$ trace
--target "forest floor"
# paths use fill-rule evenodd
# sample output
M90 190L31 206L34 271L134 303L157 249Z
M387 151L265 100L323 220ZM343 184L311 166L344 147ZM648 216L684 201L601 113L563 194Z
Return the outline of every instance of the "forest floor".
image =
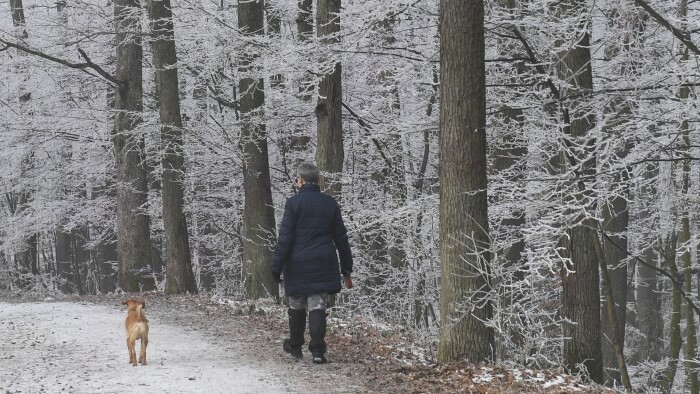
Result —
M286 308L281 305L199 295L180 295L144 294L150 327L149 366L129 367L123 331L124 308L120 303L126 296L111 295L89 296L34 297L0 292L0 334L3 338L0 355L0 393L49 392L119 392L128 387L134 392L209 392L244 393L248 392L361 393L532 393L611 392L601 387L583 384L574 377L557 371L532 370L458 363L440 366L427 363L402 331L376 327L365 322L329 318L327 339L329 364L313 365L307 350L303 361L296 362L282 350L281 343L287 332ZM88 342L87 348L81 352L74 349L85 345L80 342Z

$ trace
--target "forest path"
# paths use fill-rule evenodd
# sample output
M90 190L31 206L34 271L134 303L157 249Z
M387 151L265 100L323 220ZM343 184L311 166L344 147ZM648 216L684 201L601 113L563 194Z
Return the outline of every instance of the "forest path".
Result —
M148 365L135 367L129 364L123 325L126 311L116 298L96 304L85 302L0 302L0 393L68 392L73 393L241 393L346 392L361 392L360 386L339 390L338 381L327 377L333 373L311 363L308 356L299 364L281 357L269 357L270 348L282 347L275 343L255 352L255 328L242 326L245 320L208 316L203 309L201 315L192 313L199 308L178 309L174 303L148 304L146 310L150 327L148 354Z

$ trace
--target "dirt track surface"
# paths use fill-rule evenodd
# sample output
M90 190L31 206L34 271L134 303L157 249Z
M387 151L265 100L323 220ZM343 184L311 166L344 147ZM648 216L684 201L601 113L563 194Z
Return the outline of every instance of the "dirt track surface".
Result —
M0 299L0 338L4 339L0 351L0 393L38 393L42 392L97 393L289 393L365 392L364 388L338 374L349 367L340 363L313 365L308 355L300 362L295 362L280 349L283 332L256 328L254 317L234 314L235 310L196 296L147 296L146 310L150 327L148 354L148 365L133 367L128 361L123 323L126 313L119 297L85 297L69 300L34 300Z
M399 327L378 327L361 319L329 318L327 339L329 364L313 365L306 350L304 360L297 362L281 350L281 342L288 331L285 307L271 302L191 295L174 296L152 293L144 295L150 328L147 366L132 367L128 360L123 323L126 313L121 301L128 297L119 295L43 298L0 293L0 393L315 393L569 393L574 392L591 393L612 392L605 388L582 384L574 377L550 370L512 369L497 365L476 365L462 362L440 365L432 364L425 350L415 347L406 331Z

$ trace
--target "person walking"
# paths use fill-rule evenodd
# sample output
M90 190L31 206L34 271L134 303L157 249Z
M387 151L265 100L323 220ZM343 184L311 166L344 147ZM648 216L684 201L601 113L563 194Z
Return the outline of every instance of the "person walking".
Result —
M310 339L308 348L312 355L314 364L326 364L326 295L341 292L341 273L347 288L352 287L353 261L346 229L341 214L339 205L334 198L321 192L319 185L319 170L315 165L308 163L301 163L297 170L296 184L300 191L286 201L270 268L276 283L283 283L285 293L289 300L288 316L290 336L283 341L283 349L298 361L303 358L302 348L306 326L306 309L309 309L308 318Z

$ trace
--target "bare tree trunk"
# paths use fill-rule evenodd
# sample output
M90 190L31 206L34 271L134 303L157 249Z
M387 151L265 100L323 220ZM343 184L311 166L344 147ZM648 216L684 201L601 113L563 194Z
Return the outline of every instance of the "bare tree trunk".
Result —
M628 392L634 392L631 383L623 350L624 344L620 340L623 336L620 331L623 329L618 322L618 311L614 303L613 289L607 264L603 250L598 238L594 232L595 237L593 240L596 250L596 254L599 261L602 281L602 286L605 296L605 311L606 311L611 333L609 337L611 340L616 364L619 369L619 378Z
M38 267L37 234L33 233L25 237L27 238L22 250L14 256L18 267L19 281L19 287L25 289L31 287L31 280L38 272ZM28 34L26 28L26 22L22 0L10 0L10 7L16 38L24 40L28 38ZM25 107L31 98L31 92L27 90L27 84L30 72L25 65L21 65L17 71L22 80L18 90L18 98L20 105L23 109L21 115L24 116L28 113ZM28 190L18 192L16 196L12 197L16 201L12 210L14 214L18 214L22 212L26 209L31 198L31 192ZM26 177L27 171L33 167L33 152L30 150L25 152L21 164L21 176Z
M28 39L28 34L26 29L23 2L22 0L10 0L10 7L12 15L13 25L15 28L17 37L24 39Z
M440 6L440 74L441 78L440 113L440 167L439 171L440 189L440 256L442 268L441 279L441 322L438 361L442 363L465 359L471 362L478 362L494 357L494 331L484 323L493 317L490 296L490 246L487 209L486 111L484 21L484 4L482 0L468 1L442 0Z
M341 180L344 158L342 123L342 101L341 64L337 61L332 68L326 71L319 85L315 112L317 119L317 140L316 163L322 174L320 185L322 191L327 192L337 200L341 200L342 188ZM339 16L341 9L341 0L318 0L316 18L317 34L323 44L332 45L339 42L340 23Z
M625 190L626 194L620 196L616 190L610 190L614 197L609 198L603 209L603 219L606 224L604 230L612 242L603 239L604 251L604 259L607 265L611 267L609 271L617 319L620 328L618 342L624 346L627 320L628 311L627 304L635 294L628 286L628 267L630 263L626 260L628 251L627 233L629 224L628 203L630 197L628 189L630 182L629 175L631 169L616 172L610 184L615 185L621 185ZM618 368L617 356L613 346L612 329L612 323L608 313L602 313L603 336L602 341L603 359L607 384L620 383L622 377ZM625 17L610 18L611 22L620 24L620 28L626 28L631 33L622 37L622 50L624 55L632 56L631 50L639 46L642 39L645 26L645 18L635 13L630 14L624 13ZM608 118L613 115L618 122L608 122L627 125L628 114L635 103L623 98L619 98L612 101L605 109ZM633 62L620 69L620 75L625 75L629 73L640 74L636 64ZM626 158L632 147L632 143L626 143L620 147L617 155L621 158ZM606 57L617 57L620 53L620 47L614 43L610 49L606 51ZM611 16L619 16L622 10L614 8ZM608 127L604 127L604 133L609 133ZM616 133L611 137L616 139Z
M165 292L171 294L186 293L196 293L197 289L192 267L187 224L184 208L184 159L177 62L171 6L170 0L149 0L149 10L153 40L154 63L156 70L156 88L159 100L159 110L161 126L161 141L164 145L164 152L162 160L163 173L162 178L162 205L165 236L165 257L166 267Z
M603 383L603 370L601 342L599 261L595 252L594 234L592 223L574 225L569 231L565 247L572 266L562 269L563 289L561 315L573 323L563 325L564 342L563 346L565 366L570 370L577 372L587 371L593 382ZM572 166L576 167L580 175L590 175L595 173L595 157L593 153L594 141L586 136L593 127L595 120L592 115L586 113L585 102L593 87L592 78L590 44L590 35L586 30L588 9L585 0L565 0L557 4L555 12L564 17L580 17L577 28L583 33L575 35L578 40L565 52L561 53L557 67L559 76L569 88L562 89L561 97L581 95L580 99L569 103L563 110L567 148L570 152L565 153L565 167ZM590 206L595 200L582 181L576 181L571 190L570 202L579 206Z
M238 85L242 128L240 142L244 156L243 165L245 199L244 203L243 244L243 271L246 295L254 299L265 297L279 298L279 286L274 281L269 272L269 262L271 258L271 247L275 239L275 221L272 203L268 154L267 133L262 118L264 99L264 79L252 77L256 70L250 65L254 59L248 59L241 64L239 70L245 77L240 79ZM262 0L254 1L238 0L238 26L243 33L250 36L264 34L264 5Z
M646 360L655 361L660 361L664 352L663 339L663 319L661 308L661 294L657 277L657 272L644 264L637 264L637 320L640 331L646 339L640 343L639 357L640 361ZM641 204L645 201L650 205L640 210L639 220L645 221L651 217L652 213L651 200L657 200L656 189L651 187L642 189L636 199L637 203ZM644 246L641 252L644 261L651 265L658 265L658 259L654 251L654 245L660 243L656 238L644 241ZM658 166L653 163L647 165L644 175L645 181L649 182L658 176Z
M508 184L491 197L492 201L491 206L506 204L509 215L501 219L498 225L503 238L507 240L506 249L496 251L503 257L507 277L500 279L506 282L503 287L501 306L511 317L507 323L507 331L502 334L509 337L507 341L500 341L497 356L501 359L507 357L512 350L513 344L520 349L525 340L519 327L523 327L523 321L515 316L520 315L520 308L514 309L519 302L530 290L528 285L522 284L525 277L525 260L523 256L526 247L522 230L525 225L525 209L509 196L513 193L512 189L522 182L526 170L527 144L526 137L523 131L523 110L502 106L502 116L497 115L497 119L503 124L495 129L496 133L499 129L504 131L493 136L495 143L490 152L493 158L492 174L507 179ZM511 40L504 40L499 55L524 58L528 55L514 46ZM520 77L525 77L529 69L523 60L512 65L518 76L512 78L515 84ZM512 0L499 0L498 4L514 14L519 12L519 4ZM513 93L521 97L518 91Z
M313 35L313 15L312 10L313 0L298 0L298 11L296 20L297 34L297 42L304 43L308 41ZM302 125L297 125L297 128L289 141L290 151L296 154L295 156L300 157L306 156L307 151L309 147L311 136L307 123L303 121ZM308 70L298 83L300 83L298 97L305 103L312 101L315 85L311 82L313 78ZM294 156L292 165L297 165L294 161Z
M627 256L627 230L628 224L627 201L625 197L616 197L611 199L603 209L604 218L606 225L604 229L614 244L603 241L604 246L603 250L605 263L610 267L608 271L616 317L619 328L617 343L624 346L626 316L627 308L627 280L628 276L626 260ZM602 344L604 371L610 382L621 382L621 377L614 345L612 322L607 312L603 311L601 316L603 333ZM622 182L619 178L617 181Z
M682 310L682 297L678 286L672 286L672 309L670 314L669 331L669 342L668 355L669 361L664 374L664 378L661 389L663 393L670 393L673 385L677 369L680 352L682 345L682 335L680 326ZM677 241L677 237L672 235L672 239L667 244L664 253L668 264L671 275L675 278L679 275L676 259Z
M143 138L138 135L138 127L142 122L142 61L143 53L140 34L134 32L135 28L139 30L140 22L139 16L140 5L138 0L114 0L114 9L116 25L117 53L116 60L116 79L120 81L115 98L115 109L116 113L113 139L116 160L117 220L117 250L120 287L127 292L147 291L156 287L149 264L151 259L150 222L144 208L147 204L148 183L144 156L145 152Z
M697 394L700 390L700 384L698 380L698 368L700 367L696 361L696 348L697 344L695 318L695 313L690 303L686 303L685 314L686 321L685 362L686 383L689 390L693 394ZM684 291L688 294L692 294L693 285L693 264L690 245L685 244L691 241L690 223L693 210L688 207L682 210L681 229L678 239L679 244L685 247L680 257L683 270L684 284ZM682 185L681 196L688 198L690 191L691 166L689 158L682 161ZM688 120L684 119L681 123L682 139L682 150L687 158L691 154L690 129ZM682 101L687 100L690 94L690 89L685 86L681 88L679 96ZM687 0L681 0L680 17L687 17ZM689 56L686 50L682 58L683 61L688 61Z
M74 280L71 269L72 263L71 243L70 234L65 232L57 228L55 240L55 258L57 279L59 280L59 290L65 294L71 294L75 291L74 284Z
M421 326L428 327L431 315L435 320L435 315L433 305L425 300L427 284L425 273L420 267L415 267L419 274L416 286L416 296L414 304L415 315L414 316L414 322L416 326ZM423 154L414 187L417 194L421 195L424 193L425 175L430 154L430 131L426 130L423 133ZM438 67L432 66L432 75L433 93L429 100L426 111L426 119L430 119L437 99L439 83ZM413 235L414 241L417 245L421 245L420 229L423 221L423 212L418 212L417 224L413 230Z

